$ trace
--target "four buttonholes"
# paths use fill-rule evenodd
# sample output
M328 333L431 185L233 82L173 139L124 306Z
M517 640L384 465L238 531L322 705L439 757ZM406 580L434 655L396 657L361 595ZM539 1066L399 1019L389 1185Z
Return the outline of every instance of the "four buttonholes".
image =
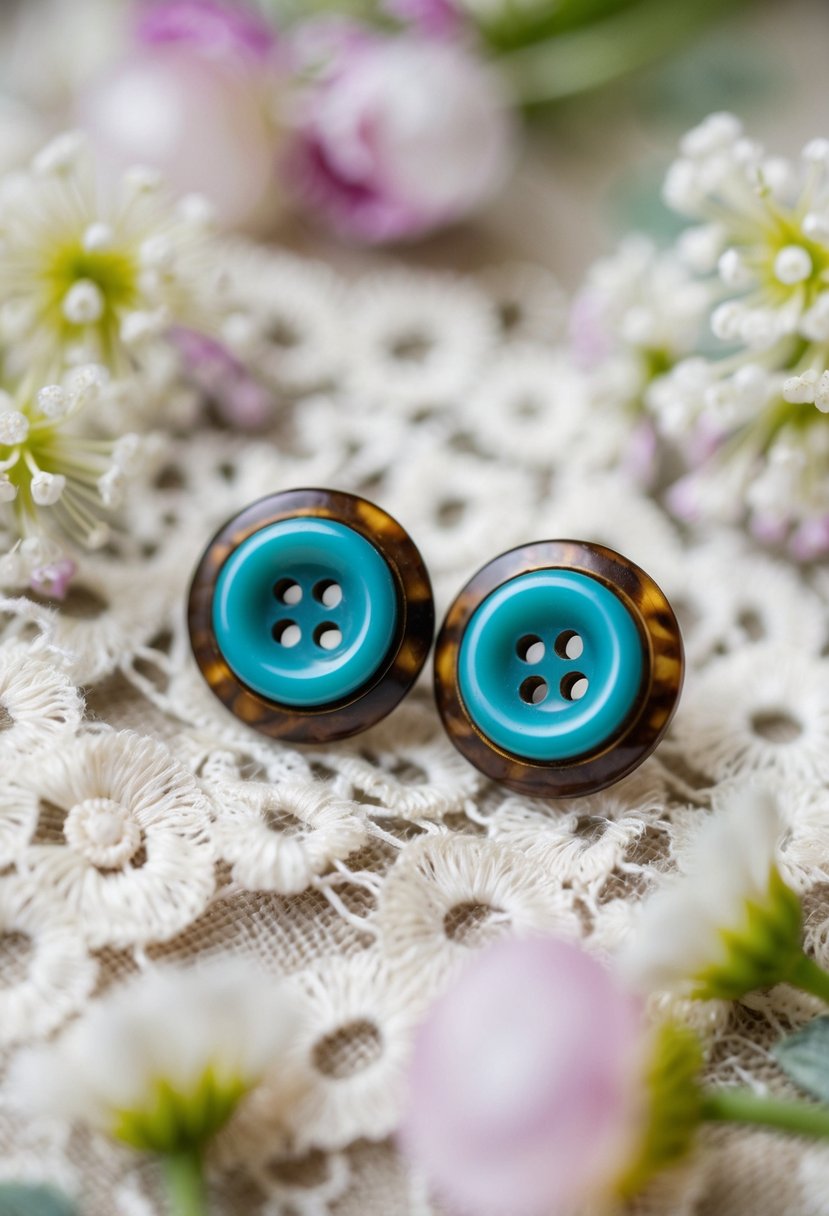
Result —
M273 626L272 635L276 643L287 648L294 648L302 640L302 631L296 621L286 617L278 620ZM343 635L338 625L331 621L323 621L313 629L313 641L322 650L333 651L342 643ZM326 579L315 583L311 593L318 603L327 608L334 609L341 603L343 596L342 588L335 580ZM282 578L273 586L273 594L279 603L288 607L298 605L303 597L303 590L299 583L290 578Z
M583 654L584 644L580 635L571 629L558 634L554 644L555 653L561 659L568 662L574 662ZM538 705L545 701L549 693L549 684L541 674L531 674L522 681L519 688L519 695L524 702L531 705ZM559 681L559 691L562 699L573 702L582 699L588 691L589 681L583 673L578 671L568 671ZM545 643L536 635L525 635L520 638L516 646L516 653L523 663L533 666L541 663L546 653Z

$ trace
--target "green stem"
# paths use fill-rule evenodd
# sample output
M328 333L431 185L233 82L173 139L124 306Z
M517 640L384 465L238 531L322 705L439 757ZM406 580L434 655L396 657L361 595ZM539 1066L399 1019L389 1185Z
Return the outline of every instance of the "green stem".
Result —
M548 103L605 85L665 54L695 35L737 0L688 0L684 3L666 4L666 0L642 0L633 7L586 27L500 56L497 65L507 74L518 101L529 106Z
M809 1136L819 1139L829 1139L829 1108L808 1103L787 1101L762 1097L749 1090L722 1090L706 1094L703 1099L702 1112L704 1120L757 1125Z
M786 978L790 984L829 1003L829 974L804 954L799 958L789 974Z
M207 1209L202 1157L198 1150L168 1155L163 1158L163 1166L168 1190L170 1216L207 1216Z

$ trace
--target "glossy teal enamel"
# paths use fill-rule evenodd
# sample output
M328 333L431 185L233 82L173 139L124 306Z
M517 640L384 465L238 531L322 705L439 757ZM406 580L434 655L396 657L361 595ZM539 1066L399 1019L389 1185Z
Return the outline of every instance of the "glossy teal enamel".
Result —
M398 607L395 581L386 561L369 541L345 524L310 516L292 518L264 527L242 542L227 559L218 576L213 603L213 625L218 648L237 677L259 694L278 704L307 709L339 701L366 685L382 666L397 629ZM342 634L335 648L325 650L318 640L324 625L332 626ZM341 601L333 607L320 602L321 588L333 582L341 589ZM291 647L280 643L279 634L291 623L300 629L299 641ZM287 583L299 588L302 597L294 604L279 598L278 587Z
M478 606L467 626L460 645L458 664L459 691L469 716L484 736L516 757L540 761L564 761L592 752L610 740L630 713L640 692L644 669L643 643L632 616L622 600L600 581L578 570L548 569L522 574L498 587ZM532 662L521 656L523 638L538 638L544 645L544 656ZM526 680L545 681L548 692L538 704L526 701ZM588 689L580 700L568 700L566 690L577 674L588 679ZM584 649L577 659L560 652L569 634L578 634Z

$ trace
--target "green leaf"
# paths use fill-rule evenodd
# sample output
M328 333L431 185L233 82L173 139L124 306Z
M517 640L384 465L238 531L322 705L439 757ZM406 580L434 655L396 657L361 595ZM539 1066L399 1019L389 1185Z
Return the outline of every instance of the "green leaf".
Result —
M773 1053L784 1073L805 1092L825 1102L829 1102L829 1016L821 1016L811 1021L804 1027L778 1043Z
M635 84L634 97L642 120L649 126L659 126L677 134L699 121L701 114L728 109L743 116L754 110L773 111L794 85L780 55L749 31L740 28L739 34L719 30L685 49L666 63L648 69Z

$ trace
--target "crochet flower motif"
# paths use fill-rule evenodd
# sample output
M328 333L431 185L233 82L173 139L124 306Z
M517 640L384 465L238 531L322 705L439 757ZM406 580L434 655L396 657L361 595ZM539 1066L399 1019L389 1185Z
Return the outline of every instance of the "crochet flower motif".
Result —
M20 643L8 642L0 646L0 759L7 764L17 757L57 745L78 728L83 712L83 703L77 689L55 663L43 654Z
M391 814L413 819L435 819L452 812L462 812L466 804L481 784L479 776L457 754L448 742L431 714L414 702L402 707L395 715L394 720L382 723L349 744L318 757L334 769L347 784L374 804L371 811L378 816Z
M790 645L754 644L710 662L702 671L690 675L669 747L676 746L688 763L708 777L718 781L731 777L761 774L789 781L824 782L829 774L829 665L823 660Z
M399 1123L404 1093L404 1081L413 1030L423 1012L426 995L418 985L400 977L372 952L364 951L351 957L333 957L297 976L294 985L302 1003L300 1028L297 1044L298 1087L303 1095L287 1114L298 1148L338 1149L361 1137L378 1140L390 1135Z
M248 782L207 786L217 811L212 835L219 855L232 864L232 879L249 890L271 890L284 895L298 894L305 889L336 860L343 860L367 842L366 829L355 804L335 797L321 783L286 781L274 786Z
M97 962L90 956L76 926L63 910L33 903L28 885L16 877L5 877L0 883L0 934L22 935L31 945L31 955L17 968L13 954L8 965L8 979L0 989L0 1043L6 1045L53 1031L69 1016L81 1009L94 987L98 970Z
M16 765L10 770L0 795L0 820L7 838L4 853L30 885L35 902L63 908L76 919L88 944L96 948L106 945L123 946L167 939L195 918L207 904L214 890L213 853L208 834L209 805L191 775L174 761L162 745L129 732L105 732L76 737L68 747L48 752L37 766Z
M549 931L576 937L578 923L568 898L552 868L525 865L520 854L505 843L444 834L422 838L406 846L381 889L377 919L381 947L389 966L434 993L478 948L504 935L530 936Z
M602 886L648 829L660 829L666 798L665 782L657 765L647 763L628 778L604 791L582 798L561 800L552 805L511 796L506 798L489 818L490 833L493 838L533 858L544 873L555 874L559 881L573 881L585 899L595 898Z
M77 684L88 687L118 669L129 670L137 653L168 627L181 600L185 573L179 553L171 544L144 561L116 560L98 554L87 556L60 603L58 612L53 590L48 585L39 587L30 582L27 595L15 599L15 612L0 628L9 637L28 636L34 625L60 652L61 665ZM12 569L14 586L26 586L26 573L31 574L32 563L27 554L18 569Z

